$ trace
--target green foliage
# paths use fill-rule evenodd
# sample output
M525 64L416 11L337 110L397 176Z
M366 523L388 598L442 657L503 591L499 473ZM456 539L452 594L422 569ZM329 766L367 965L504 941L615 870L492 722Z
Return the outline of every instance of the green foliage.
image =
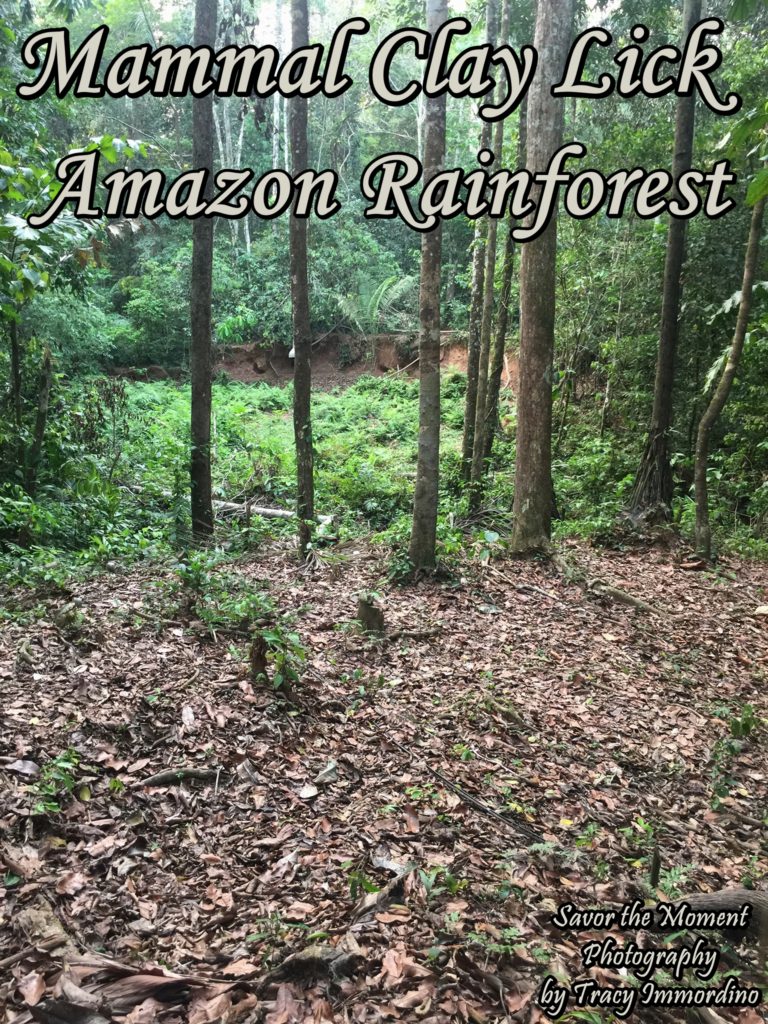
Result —
M715 716L725 720L728 724L731 737L738 740L749 738L757 728L760 722L752 705L747 703L742 705L736 710L725 705L715 710Z
M73 793L77 782L77 771L80 764L80 755L74 750L70 748L42 765L39 779L27 787L29 792L37 798L33 808L34 814L51 814L60 812L62 801Z
M192 551L174 566L174 576L168 588L167 597L177 602L179 612L184 616L198 619L215 635L220 632L255 638L261 637L266 647L267 661L271 667L271 684L275 690L288 690L299 681L306 658L306 652L297 633L292 630L292 614L280 614L267 592L254 587L243 575L229 567L226 554L221 549Z
M439 895L447 893L453 896L465 889L468 884L467 879L461 879L449 872L447 868L439 866L428 869L419 869L418 875L426 894L427 901L430 902Z

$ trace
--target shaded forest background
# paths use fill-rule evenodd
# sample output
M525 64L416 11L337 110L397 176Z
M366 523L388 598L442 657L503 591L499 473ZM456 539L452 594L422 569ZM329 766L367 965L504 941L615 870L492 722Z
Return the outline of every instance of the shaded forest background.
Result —
M37 22L70 15L74 42L104 22L111 27L105 60L129 44L189 44L193 29L193 5L139 0L69 1L33 12L29 5L3 4L0 208L2 212L4 345L0 370L9 383L0 434L0 532L5 575L20 581L51 573L58 554L95 564L176 550L188 540L190 310L192 245L189 222L135 220L85 225L65 215L40 234L20 220L54 188L53 165L67 150L93 146L114 166L160 167L171 177L192 166L192 102L186 98L20 101L14 87L30 75L18 57L19 44ZM386 109L367 92L367 66L376 43L396 27L424 17L414 4L395 3L360 9L374 24L370 35L354 41L347 63L355 85L340 98L315 97L309 104L308 165L337 169L342 213L309 226L310 317L317 357L338 367L375 368L373 337L389 332L402 371L386 377L361 376L343 390L334 374L313 400L317 512L334 516L338 538L381 530L396 552L409 531L417 435L419 239L400 221L365 221L359 191L359 172L378 153L423 146L424 103ZM555 532L610 539L631 496L650 412L659 333L667 225L630 216L614 222L599 216L583 221L560 217L556 277L557 314L552 427ZM256 385L244 386L220 371L214 380L213 455L214 498L290 508L296 501L295 460L290 430L291 386L276 386L293 341L287 217L270 223L252 219L215 225L212 306L215 358L223 367L253 361ZM720 81L745 99L741 116L723 119L697 103L693 164L704 167L726 152L740 176L734 212L715 221L699 216L688 225L669 449L675 490L669 514L685 535L693 531L693 459L698 422L722 368L736 317L750 209L744 200L748 184L760 171L767 48L764 9L714 3L707 14L727 18ZM768 302L759 271L743 358L730 400L714 430L709 470L712 518L718 545L762 558L768 553ZM465 376L444 371L438 550L447 561L464 546L503 548L514 488L516 393L504 387L481 509L467 496L460 459ZM675 98L567 102L563 135L585 142L592 167L671 166ZM215 166L290 167L287 102L277 99L217 99L214 106ZM477 225L457 217L443 225L440 317L458 344L468 336ZM290 48L289 12L282 4L220 0L217 45L254 40ZM652 41L680 40L682 12L672 3L631 1L577 12L577 24L604 23L621 43L638 20L649 26ZM481 126L469 102L447 99L446 166L474 167ZM510 42L517 47L532 40L534 13L529 2L514 0L508 11ZM507 122L499 165L520 165L520 116ZM311 11L310 40L328 40L340 17L333 8ZM233 544L289 527L278 519L234 526ZM512 276L506 341L513 362L519 318L517 272ZM36 445L48 349L53 359L47 421ZM500 223L493 302L499 310L506 224ZM486 7L469 3L465 12L475 26L470 42L484 39Z

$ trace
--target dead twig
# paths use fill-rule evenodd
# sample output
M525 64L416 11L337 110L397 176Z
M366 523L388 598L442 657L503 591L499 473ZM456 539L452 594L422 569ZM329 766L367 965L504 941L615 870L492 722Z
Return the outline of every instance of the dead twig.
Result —
M179 784L186 779L208 780L217 778L221 771L221 768L207 768L181 767L168 769L142 780L137 780L133 784L133 788L148 787L155 787Z
M41 941L35 944L24 947L18 952L0 960L0 969L3 969L23 960L37 952L44 951L50 951L64 944L67 940L67 935L58 935Z
M438 770L429 765L425 758L421 758L422 762L428 771L459 797L462 802L483 814L494 819L512 830L526 837L530 844L543 843L543 837L528 825L501 813L485 804L448 778ZM395 746L410 758L413 754L413 749L408 750L390 736L386 740Z

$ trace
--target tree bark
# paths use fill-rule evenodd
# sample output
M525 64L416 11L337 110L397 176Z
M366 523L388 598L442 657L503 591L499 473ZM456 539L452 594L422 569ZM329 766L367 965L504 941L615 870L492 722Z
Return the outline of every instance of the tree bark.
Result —
M462 478L466 483L471 479L476 420L484 288L488 221L486 217L476 219L472 255L472 277L468 332L467 365L467 385L462 446ZM498 0L487 0L486 15L486 41L489 46L495 46ZM491 142L491 124L485 120L482 125L479 144L480 149L489 149Z
M419 430L417 468L409 557L416 570L434 569L436 558L436 530L438 503L440 423L440 290L441 278L442 226L439 221L433 230L422 235L419 304L420 327L419 344L420 387L419 394ZM444 92L440 97L427 99L424 135L424 174L427 181L440 171L444 165L446 101ZM427 30L433 33L447 20L447 0L426 0Z
M707 560L711 559L711 529L709 519L707 468L710 433L724 407L729 396L742 354L750 315L765 205L765 199L760 199L753 210L744 264L740 304L735 328L725 367L708 406L699 423L696 446L694 476L696 511L695 541L698 554Z
M190 369L191 373L191 509L193 537L198 541L212 535L214 527L212 500L211 463L212 282L214 224L212 218L198 217L193 224ZM214 145L213 98L211 94L193 100L193 166L197 169L205 168L209 171L205 193L206 199L213 199L213 167ZM195 15L194 45L215 48L217 27L217 0L196 0Z
M30 496L34 497L36 490L38 472L48 416L49 401L53 374L51 353L47 345L44 350L41 368L38 395L38 405L34 431L31 445L28 454L25 475L25 489Z
M18 336L18 325L15 319L10 319L9 326L11 370L11 392L14 415L14 420L20 443L22 423L22 385L21 354Z
M307 241L307 219L292 215L290 219L290 263L294 358L294 428L297 468L297 512L300 554L305 558L311 546L314 511L313 445L311 416L311 345L312 341L310 320ZM296 175L308 167L307 117L307 99L297 95L290 100L289 121L292 173ZM292 0L291 8L292 50L308 46L308 15L307 0Z
M477 510L483 497L486 464L485 425L488 413L489 385L489 367L491 359L491 339L493 323L498 227L498 218L488 218L484 278L482 317L481 321L475 420L471 469L471 485L469 497L470 510ZM497 162L501 163L503 157L504 119L495 122L492 146ZM500 40L503 45L508 43L511 0L504 0L501 19ZM503 87L500 83L497 89L498 98L502 99Z
M551 471L552 377L554 345L557 220L554 212L543 233L523 247L520 276L521 323L520 340L520 378L518 398L513 548L521 554L548 548L553 507ZM533 173L544 171L552 154L562 146L564 109L563 99L551 95L550 84L558 81L564 67L572 36L573 0L541 0L537 9L535 45L539 55L539 69L529 92L528 117L527 168Z
M494 437L498 424L500 391L509 322L510 304L515 261L515 242L513 234L514 222L510 217L505 244L497 326L491 358L486 405L486 412L483 427L483 458L486 465L491 456ZM525 155L527 120L527 101L523 100L520 109L518 130L517 167L523 168L525 161Z
M673 484L669 453L669 433L672 423L672 402L682 289L681 277L685 258L687 220L670 217L663 281L661 324L655 377L654 396L650 426L631 497L631 510L634 515L652 512L663 518L668 517L673 494ZM690 95L678 97L676 108L673 165L673 174L676 181L692 164L695 110L695 90ZM702 0L685 0L683 14L683 41L701 17Z

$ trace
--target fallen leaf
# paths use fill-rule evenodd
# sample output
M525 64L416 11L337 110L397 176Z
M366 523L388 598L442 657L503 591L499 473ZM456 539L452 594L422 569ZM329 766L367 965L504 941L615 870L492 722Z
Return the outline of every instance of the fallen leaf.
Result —
M17 990L24 1000L29 1006L34 1006L41 1000L46 990L46 986L45 981L42 975L33 971L20 980L17 986Z
M84 888L87 884L87 879L85 875L78 871L68 871L61 875L58 880L55 887L57 893L64 895L72 895Z

